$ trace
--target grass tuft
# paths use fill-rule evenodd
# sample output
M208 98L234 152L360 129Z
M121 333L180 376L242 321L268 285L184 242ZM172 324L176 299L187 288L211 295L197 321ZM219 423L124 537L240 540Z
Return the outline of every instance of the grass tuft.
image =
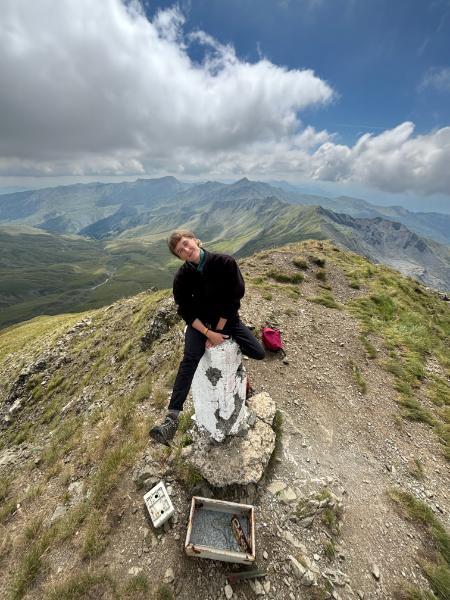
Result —
M91 502L94 507L99 508L119 479L121 471L130 461L133 457L135 448L131 442L130 442L114 448L108 453L95 476L91 488Z
M149 586L148 577L143 573L137 575L130 578L127 582L125 588L126 593L130 595L134 598L138 595L144 595L148 596Z
M173 593L171 589L168 585L164 583L160 583L157 589L156 594L155 596L156 600L174 600L174 596Z
M159 386L155 386L153 393L153 400L152 404L157 408L162 409L167 407L168 403L168 398L167 391L163 387Z
M404 409L404 414L405 418L414 421L426 423L432 426L436 424L436 420L431 413L431 412L421 406L420 402L414 398L408 397L405 395L399 399L399 402ZM399 392L401 388L398 385L397 389Z
M202 482L203 482L203 477L201 473L197 468L190 464L184 461L179 457L174 463L174 470L179 480L188 486L193 486Z
M304 279L303 273L296 273L288 274L275 269L271 269L267 274L271 278L280 283L285 283L296 284L301 283Z
M362 394L366 394L367 390L367 385L365 380L358 366L351 360L350 359L349 364L352 372L353 378L359 390Z
M29 522L25 528L24 533L25 537L28 541L32 541L36 539L41 532L43 528L43 520L39 517L35 517Z
M129 341L122 345L117 355L117 361L119 362L123 362L128 356L129 355L133 345L134 344L130 341Z
M371 342L367 339L366 335L363 334L361 337L362 343L366 351L368 359L374 359L377 357L378 353L376 349Z
M274 468L276 462L276 458L281 455L282 447L283 423L284 421L283 414L278 408L275 412L274 419L272 425L272 427L275 433L275 444L274 449L268 463L268 471L272 472Z
M81 554L83 559L90 559L95 558L101 554L106 548L108 544L108 534L110 529L103 515L98 510L94 510L90 514L87 521L87 529L84 538Z
M422 590L415 586L409 585L404 585L399 589L395 591L395 600L436 600L436 596L431 592Z
M448 591L450 588L450 536L433 512L429 506L409 493L398 489L391 489L388 494L406 518L425 527L436 549L436 554L431 556L429 561L421 561L421 565L436 597L441 600L448 600Z
M190 428L192 425L192 417L194 413L193 409L185 411L184 411L180 413L179 418L179 423L177 432L181 434L185 434Z
M16 509L17 503L16 499L12 498L4 502L0 508L0 524L2 524L7 521L10 516L14 513Z
M17 506L17 499L11 496L11 480L5 477L0 479L0 524L4 524L15 511Z
M425 477L425 472L424 467L422 461L418 458L416 457L410 462L408 466L408 470L411 476L420 481L422 481Z
M58 460L64 456L77 444L77 440L79 439L82 420L81 417L74 417L65 421L58 426L53 436L50 445L43 451L42 458L44 463L48 466L54 465Z
M2 502L7 498L11 483L10 479L8 478L1 478L0 481L0 502Z
M12 585L11 592L11 600L19 600L23 597L39 575L46 569L43 560L43 555L50 546L55 534L55 528L51 528L44 533L40 538L33 543L28 551L25 555L19 567Z
M302 270L307 270L308 268L308 264L307 260L301 257L294 257L294 258L292 261L295 267Z
M338 309L339 311L343 307L337 302L329 291L324 290L321 294L322 295L311 298L308 298L309 301L326 306L328 308Z
M326 262L325 258L321 257L314 256L310 256L310 260L311 262L319 267L323 268L324 267Z
M96 573L89 570L71 576L65 581L54 587L46 596L46 600L79 600L91 598L101 598L106 597L119 598L114 580L109 573Z
M337 553L334 541L326 541L323 546L324 553L327 558L332 562L335 558Z

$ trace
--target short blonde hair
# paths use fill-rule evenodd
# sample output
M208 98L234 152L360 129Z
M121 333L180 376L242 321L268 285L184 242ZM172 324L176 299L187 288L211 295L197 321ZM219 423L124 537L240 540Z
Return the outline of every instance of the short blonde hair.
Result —
M167 239L167 243L170 251L173 255L179 258L175 251L175 249L179 241L184 237L194 239L200 248L202 244L201 240L197 239L196 235L192 231L185 229L179 229L173 231Z

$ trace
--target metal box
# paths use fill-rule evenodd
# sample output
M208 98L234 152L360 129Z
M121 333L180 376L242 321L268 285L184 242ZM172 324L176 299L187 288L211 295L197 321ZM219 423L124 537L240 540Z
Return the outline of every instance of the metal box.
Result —
M171 517L175 512L169 495L165 487L164 483L161 481L144 495L144 500L155 528L159 527Z
M192 501L188 527L185 544L186 555L235 563L252 564L256 557L254 507L249 505L193 496Z

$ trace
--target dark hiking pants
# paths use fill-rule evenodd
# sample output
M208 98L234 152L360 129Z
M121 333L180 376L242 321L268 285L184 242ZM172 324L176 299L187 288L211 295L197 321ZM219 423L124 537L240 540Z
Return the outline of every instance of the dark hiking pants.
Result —
M206 339L204 335L196 330L192 326L188 326L185 333L185 340L184 355L179 367L174 386L169 406L169 410L176 410L181 411L185 400L189 392L190 386L199 362L205 351L205 345ZM221 333L231 336L239 346L243 354L253 359L260 360L265 357L265 352L263 347L250 330L238 319L227 324Z

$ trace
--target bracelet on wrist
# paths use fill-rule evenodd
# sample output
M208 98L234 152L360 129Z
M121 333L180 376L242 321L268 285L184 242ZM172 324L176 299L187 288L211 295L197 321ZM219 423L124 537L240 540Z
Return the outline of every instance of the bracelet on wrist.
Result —
M209 328L205 327L204 334L206 337L209 331Z

